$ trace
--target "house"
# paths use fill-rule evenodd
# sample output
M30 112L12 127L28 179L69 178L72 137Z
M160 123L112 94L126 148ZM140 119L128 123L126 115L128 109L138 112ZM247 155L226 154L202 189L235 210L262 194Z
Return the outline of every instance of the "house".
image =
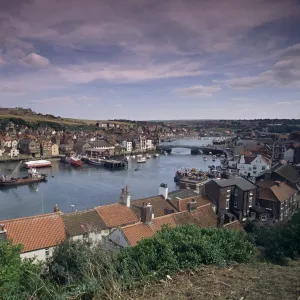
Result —
M52 143L50 139L49 140L45 140L41 141L41 151L40 149L41 153L41 156L45 156L48 157L52 155Z
M14 157L18 157L19 155L19 150L15 148L11 148L10 152L10 156L11 158Z
M34 258L43 261L52 254L55 247L63 241L65 240L66 236L64 224L60 214L58 213L47 214L34 216L9 220L0 221L0 239L4 239L12 240L14 245L20 244L24 245L21 251L21 258Z
M239 221L243 220L244 222L250 215L250 208L255 205L258 193L258 187L246 179L241 177L235 177L230 179L212 180L205 184L205 188L206 194L209 198L216 206L216 212L219 216L224 215L226 223L236 217Z
M134 246L142 239L151 237L157 232L161 230L164 225L171 227L173 227L194 224L200 227L217 227L217 217L209 203L200 207L196 207L191 202L188 210L154 218L154 215L152 209L152 204L144 204L141 210L141 222L134 224L116 228L107 238L111 242L117 246L122 248L130 246Z
M133 142L124 140L123 142L122 140L122 147L124 148L126 152L132 152L132 143Z
M151 150L155 149L155 147L152 140L151 139L147 139L146 142L146 150Z
M88 143L85 141L77 141L74 145L73 149L75 153L82 154L86 154L86 151L92 147L90 143Z
M18 146L18 142L19 144L18 140L14 139L13 139L11 143L11 147L13 148L17 148Z
M52 143L51 150L51 155L54 156L58 156L59 154L59 147L56 143Z
M268 219L273 218L279 221L285 221L289 220L294 213L299 207L299 201L297 197L297 191L287 184L283 182L278 181L268 180L261 179L256 183L260 188L258 200L258 205L267 211L260 213L259 218L261 221L265 221ZM256 213L255 208L252 214Z
M6 137L5 140L5 146L4 144L5 148L11 148L12 146L12 141L13 141L11 137Z
M93 244L102 241L102 236L107 235L107 228L105 224L95 209L89 209L83 211L67 213L62 215L62 219L65 227L67 238L71 238L73 240L84 240Z
M27 137L25 138L24 138L19 141L19 145L20 153L23 154L30 155L33 157L39 157L40 155L40 143L37 141L33 139Z
M230 166L232 167L236 166L236 170L237 169L239 174L243 176L252 177L256 177L266 170L270 169L271 165L271 163L268 159L263 156L259 154L258 155L254 155L248 156L242 155L235 161L236 163L235 165L231 163Z
M69 145L71 144L67 144L63 143L64 144L60 144L59 147L59 153L67 155L71 154L73 151L73 144Z

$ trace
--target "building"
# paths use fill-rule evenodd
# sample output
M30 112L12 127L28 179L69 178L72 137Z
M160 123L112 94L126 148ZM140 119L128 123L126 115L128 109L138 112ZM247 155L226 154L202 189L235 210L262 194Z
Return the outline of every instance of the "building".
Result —
M110 156L114 155L115 146L110 146L108 143L103 140L99 140L101 141L97 141L92 144L93 146L92 148L86 149L86 154L93 157L102 156Z
M49 157L52 156L52 143L50 139L48 140L43 140L41 143L41 156Z
M146 150L151 150L155 149L155 147L152 140L150 139L146 139Z
M73 149L75 153L81 154L85 155L87 150L91 148L92 147L91 144L84 141L77 141L74 145Z
M59 147L56 143L52 143L51 150L51 155L54 156L58 156L59 154Z
M122 248L130 246L134 246L142 239L151 237L157 232L161 230L164 225L171 227L173 227L194 224L200 227L217 227L217 217L210 204L208 204L198 207L191 202L189 202L188 210L158 217L155 218L152 209L152 205L148 203L143 205L141 211L141 222L134 224L117 228L108 236L108 240L117 246Z
M15 148L11 148L10 152L10 156L11 158L14 157L18 157L19 155L19 150Z
M19 141L19 149L21 154L30 155L33 157L40 157L40 143L36 140L31 139L27 137L25 138L24 138Z
M0 237L5 240L6 239L12 240L14 245L20 244L24 245L21 251L21 258L34 258L43 261L52 254L53 251L56 246L65 240L66 236L64 224L60 214L58 213L49 213L51 214L40 215L22 218L0 221L1 226L0 231Z
M271 165L271 163L268 159L263 156L259 154L257 155L248 155L250 156L241 155L235 160L229 162L229 166L234 169L235 168L240 175L248 177L256 177L258 176L266 170L270 169Z
M106 225L105 224L95 209L87 210L62 214L62 218L64 223L67 237L73 240L80 240L88 242L91 244L94 244L102 241L102 237L108 234Z
M291 217L299 207L299 201L297 197L297 191L287 184L283 182L270 180L264 180L262 179L257 182L257 184L260 188L258 202L259 206L266 210L260 214L259 219L262 221L266 221L273 218L279 221L288 221ZM252 214L256 213L255 208Z
M205 184L205 188L206 194L209 198L216 206L216 212L218 216L224 215L225 223L226 223L234 218L245 221L250 217L250 208L256 205L256 201L258 194L258 187L246 179L241 177L235 177L230 179L212 180Z
M125 150L127 152L132 152L133 148L132 146L133 146L131 141L127 141L125 140L123 141L122 142L122 146Z

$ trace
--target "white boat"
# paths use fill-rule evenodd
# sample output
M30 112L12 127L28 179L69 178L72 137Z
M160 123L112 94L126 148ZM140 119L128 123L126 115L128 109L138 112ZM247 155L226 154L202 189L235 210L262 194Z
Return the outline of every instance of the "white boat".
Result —
M137 160L137 163L145 163L146 162L146 158L144 157L141 157L137 158L136 162Z
M150 159L152 157L148 154L146 154L146 159Z
M96 166L101 166L105 163L100 159L89 159L88 162L88 164Z
M26 168L35 168L50 167L52 166L51 162L46 160L36 160L34 161L29 161L24 163Z
M159 157L159 155L160 154L156 153L154 155L155 158Z
M212 155L212 152L209 152L209 155Z
M135 159L136 158L134 154L133 156L132 154L131 159Z
M204 161L207 161L207 157L204 157Z
M169 154L165 151L164 150L164 155L168 155Z

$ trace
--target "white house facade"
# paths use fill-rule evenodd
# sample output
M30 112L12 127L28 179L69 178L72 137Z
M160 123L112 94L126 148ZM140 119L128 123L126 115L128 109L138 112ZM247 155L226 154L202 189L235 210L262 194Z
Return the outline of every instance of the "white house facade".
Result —
M122 146L125 150L127 152L132 152L132 142L130 141L124 141L126 140L122 141Z
M238 161L237 160L236 169L237 169L239 174L244 176L251 177L256 177L266 170L270 169L271 165L271 163L264 157L259 154L256 156L249 156L245 157L244 155L241 155Z

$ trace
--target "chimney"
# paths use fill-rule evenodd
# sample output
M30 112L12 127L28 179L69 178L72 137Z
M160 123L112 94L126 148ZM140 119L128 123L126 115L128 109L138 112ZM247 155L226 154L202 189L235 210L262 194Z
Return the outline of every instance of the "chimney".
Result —
M3 241L4 239L4 242L7 238L7 234L5 226L5 224L0 224L0 242L1 240Z
M167 184L161 183L159 189L159 195L161 195L165 198L163 199L168 199L168 189Z
M217 219L217 226L218 228L222 228L224 225L224 215L222 214L223 215L219 215Z
M57 204L56 204L54 208L54 213L59 212L60 212L60 210Z
M190 212L195 211L197 209L198 205L198 203L194 200L196 199L192 199L191 201L187 203L187 210Z
M130 204L131 196L128 189L128 187L127 185L124 189L123 187L121 194L119 203L128 207L130 207Z
M153 215L152 210L152 206L149 202L147 205L143 205L141 208L141 222L145 223L146 224L150 223L152 221Z

